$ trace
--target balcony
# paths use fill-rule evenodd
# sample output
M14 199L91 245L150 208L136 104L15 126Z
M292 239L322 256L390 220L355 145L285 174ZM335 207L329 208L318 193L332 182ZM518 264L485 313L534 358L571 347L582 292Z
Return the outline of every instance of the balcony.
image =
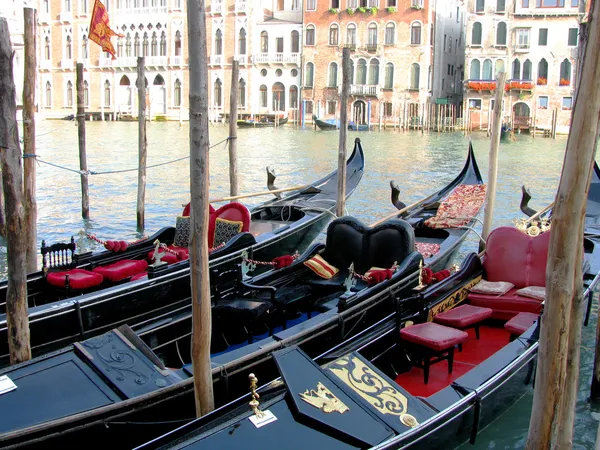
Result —
M254 54L252 58L253 64L291 64L300 65L300 53L257 53L259 54Z
M147 56L145 59L145 65L148 66L161 66L166 67L168 62L168 57L166 56Z
M356 85L354 84L350 86L350 95L361 96L378 96L379 85Z
M183 57L180 55L176 56L174 56L170 57L170 64L173 66L182 66L183 64Z
M346 44L345 43L344 48L349 48L351 52L352 51L355 51L357 47L356 44Z
M534 82L530 80L522 80L512 79L507 82L505 86L505 90L507 91L514 90L524 90L529 91L533 90L534 86Z
M110 58L100 57L99 60L99 66L102 67L112 67L113 63L113 60Z
M214 65L221 66L223 65L223 59L224 59L223 55L210 55L210 65Z
M143 15L160 15L167 14L168 10L166 6L156 6L152 7L139 7L121 8L117 8L118 15L138 15L136 16Z
M377 44L376 43L374 44L366 44L364 48L367 52L374 53L376 53L378 48Z
M71 23L72 21L72 12L68 11L70 12L61 12L59 15L59 21L63 23Z
M42 11L44 10L40 9L38 19L40 24L49 24L50 22L50 14L46 11Z
M237 62L238 60L239 65L242 66L248 65L248 55L237 55L234 57Z
M528 43L518 43L514 45L514 52L519 53L526 53L530 51L530 44Z
M60 63L60 67L63 69L73 69L74 65L73 59L61 59Z
M464 83L466 83L466 88L477 91L495 91L497 85L496 81L476 80L468 80Z
M40 61L39 66L41 70L50 70L52 66L52 64L51 60L48 60L44 59Z
M235 13L238 14L247 14L248 8L248 4L247 0L236 0L235 3Z
M224 6L222 1L220 0L213 0L211 4L210 13L214 15L215 14L222 14L223 12Z
M126 67L137 67L137 57L133 56L128 56L130 57L120 57L113 61L112 64L113 66Z

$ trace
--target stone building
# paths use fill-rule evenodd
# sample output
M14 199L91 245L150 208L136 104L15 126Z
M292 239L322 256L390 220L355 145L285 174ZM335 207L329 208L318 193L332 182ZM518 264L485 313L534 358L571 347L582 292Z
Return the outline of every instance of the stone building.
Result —
M13 70L16 93L16 100L18 108L22 106L23 90L24 66L24 29L23 6L29 3L22 0L5 0L0 3L0 16L7 19L12 47L15 53L13 60Z
M473 129L488 129L493 109L496 74L501 71L506 71L507 86L503 104L502 121L517 130L529 131L533 126L534 119L536 128L550 129L553 114L556 114L557 130L568 133L574 94L578 56L577 51L580 14L579 0L468 0L465 97L467 101L470 124Z

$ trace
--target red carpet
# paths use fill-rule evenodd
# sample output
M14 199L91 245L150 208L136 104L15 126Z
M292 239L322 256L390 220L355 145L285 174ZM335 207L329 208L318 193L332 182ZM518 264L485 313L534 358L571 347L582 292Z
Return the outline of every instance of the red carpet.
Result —
M469 339L463 346L463 352L455 351L453 371L449 376L447 361L434 364L430 368L429 380L427 386L423 382L423 369L413 367L410 371L397 376L395 381L413 395L427 397L446 387L456 379L465 374L475 366L493 354L508 343L510 334L501 327L480 326L480 340L475 339L475 330L468 329Z

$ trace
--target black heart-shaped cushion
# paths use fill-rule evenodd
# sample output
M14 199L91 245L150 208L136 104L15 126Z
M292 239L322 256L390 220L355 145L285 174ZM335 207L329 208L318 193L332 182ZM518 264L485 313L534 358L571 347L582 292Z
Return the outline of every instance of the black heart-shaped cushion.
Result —
M353 261L355 272L364 273L372 267L389 268L396 262L400 264L407 256L415 250L414 230L407 222L401 219L390 220L375 227L371 228L364 225L356 218L347 216L334 220L328 227L325 249L322 254L323 258L332 265L340 269L347 269Z

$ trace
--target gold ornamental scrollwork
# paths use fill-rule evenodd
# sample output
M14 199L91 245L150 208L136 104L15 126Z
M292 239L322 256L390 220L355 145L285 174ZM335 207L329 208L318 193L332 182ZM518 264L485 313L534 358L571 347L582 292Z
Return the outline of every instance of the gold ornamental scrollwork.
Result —
M338 412L338 413L342 414L348 411L350 409L319 381L316 389L307 390L299 395L304 401L326 413Z

